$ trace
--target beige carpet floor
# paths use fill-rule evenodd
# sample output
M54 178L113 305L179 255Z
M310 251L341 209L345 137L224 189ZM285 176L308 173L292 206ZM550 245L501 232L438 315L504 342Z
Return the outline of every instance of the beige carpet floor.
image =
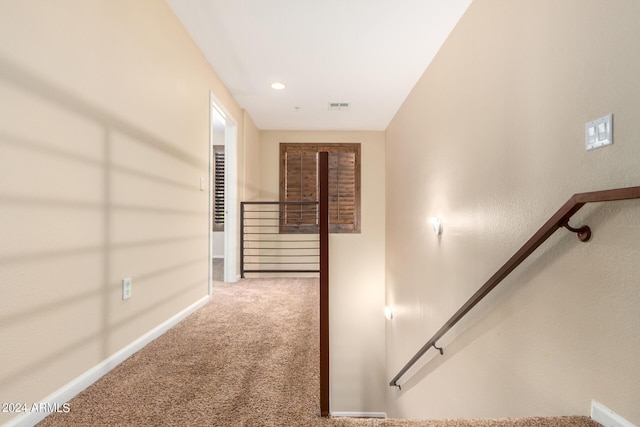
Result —
M216 282L223 282L224 280L224 258L213 258L212 261L212 280Z
M335 418L323 419L319 417L318 326L318 292L316 279L245 279L236 284L215 283L212 301L124 362L69 402L71 412L51 414L39 426L357 426L498 427L531 426L584 427L600 425L584 417L536 418L490 420L385 420Z

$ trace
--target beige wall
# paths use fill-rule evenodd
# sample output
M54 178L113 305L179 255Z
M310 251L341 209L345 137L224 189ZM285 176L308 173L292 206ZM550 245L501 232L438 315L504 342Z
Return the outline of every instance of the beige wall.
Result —
M389 380L437 329L574 193L640 184L640 86L637 81L640 74L640 3L635 0L522 0L475 0L387 129L387 190L386 263L387 301L396 307L396 316L387 326L387 376ZM390 415L414 417L495 417L541 415L587 414L593 397L636 424L640 424L640 310L640 251L640 201L586 207L574 217L573 224L588 223L594 231L592 241L583 245L569 232L559 231L507 279L442 341L445 356L429 351L420 369L401 380L402 390L387 388ZM615 145L588 152L584 148L584 123L613 112ZM444 219L444 231L439 240L432 232L427 218L440 214Z
M260 153L260 132L248 114L244 112L245 117L242 137L243 143L242 150L239 156L242 160L242 172L240 180L240 185L243 191L239 198L243 201L254 201L259 199L260 193L260 164L261 160Z
M37 402L204 296L208 293L208 191L199 191L200 177L208 177L210 89L240 128L255 126L236 104L167 5L161 1L28 1L4 1L0 5L0 290L0 402ZM120 280L125 277L133 277L132 299L122 302ZM0 423L11 416L2 413Z
M331 234L330 239L330 354L331 412L385 412L385 390L384 319L383 315L384 299L384 201L385 197L384 132L305 132L261 131L261 143L260 148L261 166L262 200L279 200L279 142L361 142L361 234Z

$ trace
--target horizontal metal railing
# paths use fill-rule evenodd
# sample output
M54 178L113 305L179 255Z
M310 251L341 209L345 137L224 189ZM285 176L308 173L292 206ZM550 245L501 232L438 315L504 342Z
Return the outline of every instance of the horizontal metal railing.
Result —
M318 202L278 202L262 201L260 202L241 202L241 240L240 257L241 277L245 277L246 273L320 273L320 250Z
M432 347L438 350L443 354L443 349L436 346L437 341L443 336L505 278L556 231L560 228L565 228L576 233L581 241L588 241L592 233L588 226L573 228L568 224L571 217L587 203L626 200L640 198L640 186L599 191L575 194L484 284L425 344L405 365L391 381L388 385L399 387L398 380Z

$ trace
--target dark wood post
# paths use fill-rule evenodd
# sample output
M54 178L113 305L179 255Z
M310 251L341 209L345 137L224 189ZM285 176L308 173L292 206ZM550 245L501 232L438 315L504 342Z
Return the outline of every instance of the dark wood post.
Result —
M241 201L240 208L240 266L241 278L245 278L244 263L244 230L245 208L245 203Z
M330 415L329 402L329 396L330 392L329 385L329 215L328 211L329 197L329 171L328 152L319 152L319 228L320 250L320 397L321 417L327 417Z

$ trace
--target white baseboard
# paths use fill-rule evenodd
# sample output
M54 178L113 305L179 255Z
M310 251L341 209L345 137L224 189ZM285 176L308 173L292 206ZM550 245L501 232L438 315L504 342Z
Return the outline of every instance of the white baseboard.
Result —
M36 407L45 409L41 411L28 412L5 423L2 427L26 427L33 426L58 409L60 411L64 409L63 405L135 353L179 323L185 318L206 304L211 296L205 296L193 304L156 327L100 363L82 374L43 399Z
M340 417L361 418L387 418L386 413L384 412L331 412L331 417Z
M592 399L591 412L591 419L601 424L606 427L636 427L635 425L625 419L602 404Z

